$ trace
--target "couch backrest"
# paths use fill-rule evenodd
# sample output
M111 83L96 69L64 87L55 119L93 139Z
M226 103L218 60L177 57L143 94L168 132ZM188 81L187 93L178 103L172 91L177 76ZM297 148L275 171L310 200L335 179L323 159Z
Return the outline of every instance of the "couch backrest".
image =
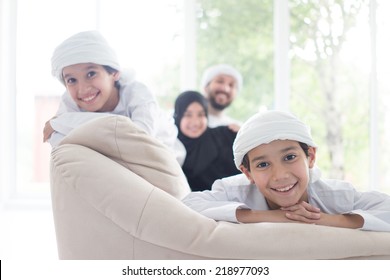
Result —
M100 153L130 170L143 178L147 178L147 181L175 197L181 199L190 192L190 188L183 172L173 153L159 141L149 136L135 125L128 117L113 115L114 116L101 117L84 124L70 132L62 141L59 145L70 144L77 144L91 149Z

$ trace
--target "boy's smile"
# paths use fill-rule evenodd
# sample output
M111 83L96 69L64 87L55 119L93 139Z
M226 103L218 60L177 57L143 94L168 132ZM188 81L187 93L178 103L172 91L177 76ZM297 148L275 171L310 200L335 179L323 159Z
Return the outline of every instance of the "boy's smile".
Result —
M119 101L119 90L115 87L115 83L119 78L119 72L113 73L108 73L103 66L91 63L82 63L68 66L63 69L63 74L65 85L72 98L80 108L90 112L108 112L114 110Z
M309 154L308 158L298 142L287 140L277 140L267 144L263 144L255 148L248 152L250 171L244 168L243 171L250 180L256 185L258 189L265 197L271 209L277 209L294 205L301 201L307 201L307 188L309 181L309 168L314 167L315 157L315 148L309 147Z
M94 102L97 96L98 96L100 92L99 91L95 93L92 93L84 97L77 98L80 100L84 102L89 104L93 103L93 100Z
M271 189L276 191L278 192L285 193L289 192L292 188L296 186L296 182L295 184L290 184L292 185L278 187L272 188Z

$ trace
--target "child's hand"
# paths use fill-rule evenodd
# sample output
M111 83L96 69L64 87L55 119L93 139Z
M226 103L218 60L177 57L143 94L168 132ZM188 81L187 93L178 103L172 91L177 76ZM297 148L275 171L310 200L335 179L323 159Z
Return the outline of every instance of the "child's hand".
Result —
M311 205L306 202L301 202L297 204L289 207L284 207L280 210L286 211L285 216L290 220L297 222L311 223L313 224L329 226L348 228L361 228L364 223L364 219L360 215L354 214L328 214L320 212L320 209Z
M283 207L280 209L287 212L285 214L288 219L299 222L310 223L316 223L321 217L320 209L311 205L304 201L289 207Z
M51 119L45 123L45 126L43 132L43 142L46 142L51 136L51 135L54 131L55 130L51 127L50 122ZM53 119L56 117L51 118Z
M240 128L240 126L236 124L231 124L229 125L228 126L228 127L231 131L236 132L238 132Z

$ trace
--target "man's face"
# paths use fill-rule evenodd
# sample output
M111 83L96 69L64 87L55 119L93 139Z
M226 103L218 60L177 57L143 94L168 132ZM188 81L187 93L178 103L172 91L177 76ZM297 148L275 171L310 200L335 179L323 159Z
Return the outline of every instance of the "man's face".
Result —
M236 96L237 92L237 82L235 78L229 75L224 75L222 74L217 76L207 85L205 89L206 97L209 101L210 105L215 109L221 111L228 107L232 102Z

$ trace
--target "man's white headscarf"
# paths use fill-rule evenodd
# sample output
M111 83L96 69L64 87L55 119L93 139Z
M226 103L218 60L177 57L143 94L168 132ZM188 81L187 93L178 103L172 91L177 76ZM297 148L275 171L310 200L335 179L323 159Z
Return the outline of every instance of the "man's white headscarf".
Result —
M243 81L242 74L241 76L240 72L233 67L227 64L219 64L210 67L204 71L201 81L201 89L204 89L216 76L221 75L227 75L231 76L236 80L237 84L237 87L238 93L242 87Z
M109 45L105 38L97 31L86 31L74 35L62 42L55 50L51 59L52 71L52 75L54 76L63 83L64 83L62 74L63 68L72 65L82 63L92 63L111 67L116 70L121 71L120 66L115 52Z
M233 146L234 159L236 167L239 168L245 155L251 150L260 145L269 143L275 140L292 140L304 143L312 147L317 147L312 138L310 128L305 124L290 113L279 111L268 111L264 113L257 113L246 121L241 127L238 132L235 140Z

